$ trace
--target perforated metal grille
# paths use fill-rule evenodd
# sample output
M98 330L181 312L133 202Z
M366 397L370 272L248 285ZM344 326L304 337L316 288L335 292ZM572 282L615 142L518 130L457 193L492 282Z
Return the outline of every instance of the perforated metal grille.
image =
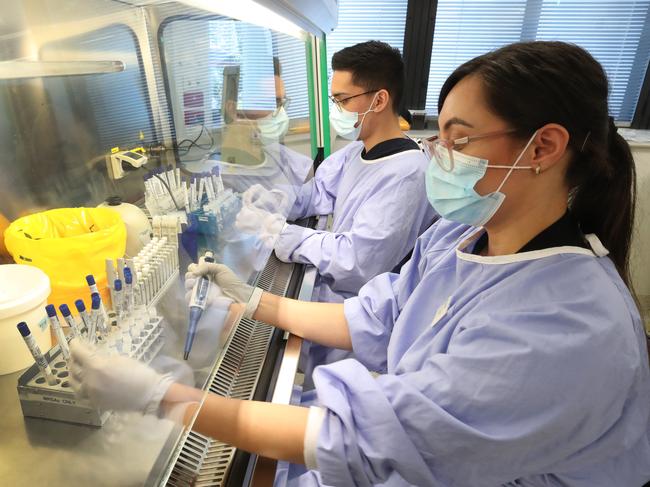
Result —
M242 319L238 325L220 363L214 372L209 387L210 392L223 396L242 399L251 399L255 391L273 332L273 327L254 320ZM163 484L172 487L194 486L199 487L217 487L223 485L233 459L236 449L230 446L194 432L189 432L169 477ZM293 269L293 265L281 262L272 254L257 282L258 287L277 295L285 295Z

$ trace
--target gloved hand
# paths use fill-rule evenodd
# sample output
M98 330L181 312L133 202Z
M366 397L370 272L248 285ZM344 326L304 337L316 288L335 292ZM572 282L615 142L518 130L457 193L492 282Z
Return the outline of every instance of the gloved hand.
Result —
M285 217L278 213L271 213L251 205L244 204L238 213L235 222L235 227L243 233L257 236L264 246L268 249L272 247L276 239L283 229L285 225Z
M189 285L188 280L192 287L195 279L203 275L209 275L212 281L212 288L215 288L215 293L213 299L217 300L223 297L228 298L238 303L247 303L243 316L251 319L258 306L263 290L249 285L244 282L226 265L217 263L207 263L201 260L198 264L189 264L188 271L185 276L186 284L186 290Z
M235 300L224 295L224 294L220 286L213 280L213 281L210 287L206 301L206 310L213 307L223 309L227 309ZM195 284L197 280L202 274L197 272L197 269L202 268L205 263L202 256L197 264L190 264L185 275L185 280L184 284L186 292L185 295L185 300L189 305Z
M98 353L95 347L79 339L75 339L70 344L71 359L70 368L70 381L71 385L80 397L89 399L92 404L102 410L127 411L136 411L145 414L156 414L165 394L174 381L173 377L169 374L161 375L148 366L136 360L123 356L110 356Z
M254 184L242 193L242 204L253 209L257 209L272 213L286 214L289 207L289 200L287 194L280 190L276 189L268 190L259 184Z

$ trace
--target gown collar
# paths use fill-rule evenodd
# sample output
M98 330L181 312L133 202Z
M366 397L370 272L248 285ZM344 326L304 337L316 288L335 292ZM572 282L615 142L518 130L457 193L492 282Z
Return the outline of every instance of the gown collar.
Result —
M559 254L578 254L590 256L603 257L609 253L595 234L584 235L584 239L578 237L576 233L572 231L572 226L577 225L567 212L563 217L536 236L518 252L514 254L495 256L483 256L472 253L474 248L478 247L480 243L487 244L487 235L484 228L479 228L456 247L457 258L467 261L486 264L506 264L534 260Z

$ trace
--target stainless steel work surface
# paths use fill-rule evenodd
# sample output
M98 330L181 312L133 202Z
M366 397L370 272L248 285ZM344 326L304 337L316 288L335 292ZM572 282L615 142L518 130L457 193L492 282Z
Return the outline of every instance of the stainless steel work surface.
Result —
M170 421L137 414L112 414L102 428L60 422L43 419L23 417L16 389L17 380L21 372L0 376L0 486L22 486L45 485L52 487L65 486L139 486L144 484L158 459L170 454L180 434L180 428Z

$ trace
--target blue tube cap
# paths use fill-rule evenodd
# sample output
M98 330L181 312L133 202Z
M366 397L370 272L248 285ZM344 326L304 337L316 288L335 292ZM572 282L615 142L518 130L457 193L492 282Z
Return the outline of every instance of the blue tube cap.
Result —
M59 307L59 309L61 313L64 317L67 317L71 315L71 313L67 304L61 304Z
M51 318L56 316L56 308L51 304L47 304L45 308L48 317L52 317Z
M132 274L125 269L124 271L125 283L131 285L133 280L132 275Z
M87 275L86 277L86 281L89 286L92 286L96 284L96 282L93 275Z
M84 303L83 300L79 299L75 301L75 306L78 311L81 312L85 311L86 308Z
M17 328L22 336L26 337L30 335L30 331L28 325L24 322L20 322L17 326Z
M91 296L91 308L94 310L98 310L100 307L101 302L101 298L99 294L94 292Z
M116 279L114 282L114 290L117 291L121 291L122 289L122 282L120 279Z

